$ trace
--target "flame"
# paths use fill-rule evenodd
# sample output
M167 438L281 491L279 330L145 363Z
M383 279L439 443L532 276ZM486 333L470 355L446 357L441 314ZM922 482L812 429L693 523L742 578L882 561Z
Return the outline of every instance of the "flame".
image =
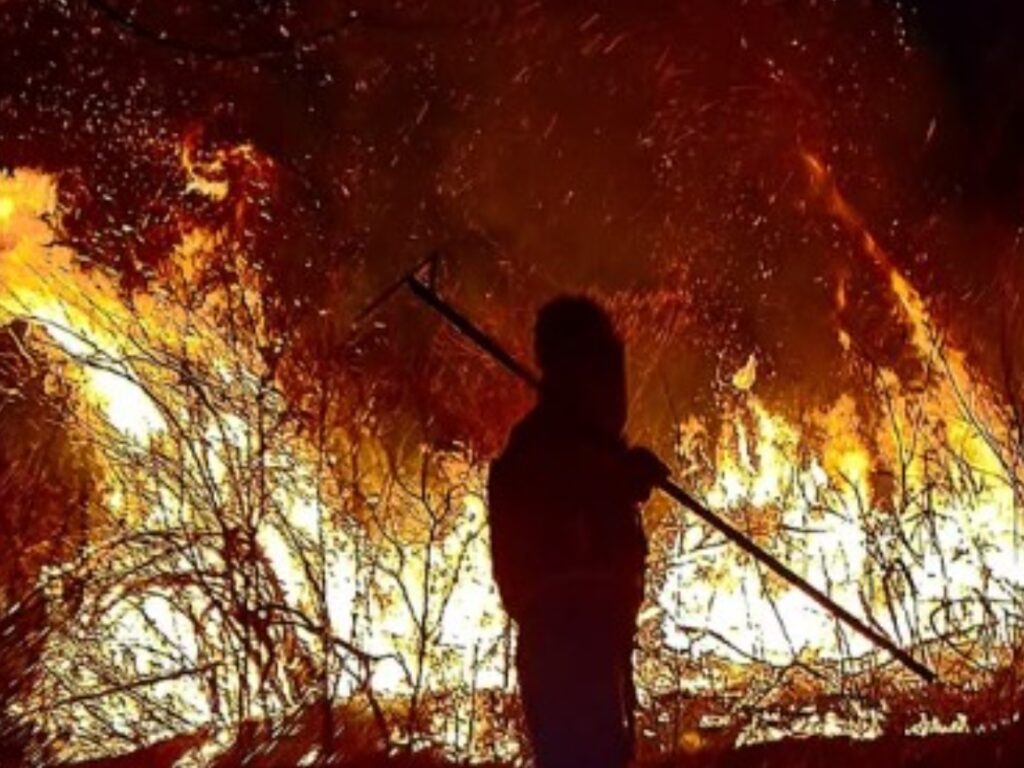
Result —
M144 455L148 445L159 452L172 423L188 419L188 405L175 378L137 353L146 345L162 345L187 359L203 361L224 385L245 392L261 379L261 349L271 343L262 317L260 279L217 233L196 230L184 233L179 245L159 268L161 290L126 298L111 279L95 269L86 271L71 250L53 242L49 222L57 213L55 180L44 173L23 169L0 181L0 323L25 317L45 328L54 346L65 354L88 405ZM289 483L273 490L281 509L280 519L259 525L256 538L286 605L303 615L316 616L316 585L302 561L304 542L324 537L329 554L324 564L330 634L358 644L368 655L382 659L373 667L372 686L379 695L402 697L410 693L409 668L395 660L416 658L415 644L424 631L430 643L464 650L453 663L450 654L419 659L416 675L433 691L446 680L469 679L482 688L506 686L508 675L499 669L491 649L505 634L505 624L491 579L480 472L459 455L446 460L445 475L470 489L453 503L451 529L423 546L408 540L400 549L382 550L380 565L395 574L394 581L369 585L351 553L353 543L324 522L333 514L324 498L311 498L309 490L321 484L308 440L294 433L269 458L290 468ZM176 655L184 665L200 666L200 638L169 594L153 591L137 602L119 588L105 600L103 652L121 661L122 649L133 649L130 663L141 676L160 672L165 661L158 649ZM252 451L251 426L228 409L214 413L214 423L193 447L210 480L232 495L232 455ZM152 690L179 702L179 719L199 727L214 718L201 675L158 683ZM190 190L222 201L230 191L222 177L224 155L200 163L187 140L180 155ZM114 483L103 503L130 527L159 529L171 522L157 509L142 509ZM211 260L235 259L234 272L240 276L234 299L219 290L197 298L192 288ZM253 324L243 346L225 335L220 319L232 300L247 304ZM99 706L111 724L129 731L144 715L130 699L112 695ZM443 605L405 605L386 592L401 589L417 595L425 590L431 558L435 559L433 578L445 595ZM80 652L71 639L53 641L51 673L68 675ZM335 696L352 695L362 688L358 674L337 671ZM378 496L381 518L408 524L405 536L417 529L404 509L387 507ZM103 680L85 670L72 676L87 694L103 687ZM192 501L170 497L183 514L200 519ZM69 758L93 754L72 739L66 747ZM56 714L88 719L90 710L71 708ZM237 682L226 681L228 699L237 695ZM262 673L250 666L243 676L254 681ZM211 617L207 630L216 636L220 622ZM205 598L197 594L195 610L204 611ZM361 610L367 611L357 627L352 619ZM439 562L449 571L438 583ZM316 637L298 641L316 649ZM231 153L251 154L251 148L241 147Z
M845 396L807 421L824 435L820 455L801 459L798 446L805 443L801 430L751 396L727 422L736 426L724 430L717 446L717 472L705 498L711 508L723 513L762 546L775 552L810 581L829 590L833 598L853 609L864 603L888 633L901 638L913 627L917 642L926 644L937 637L938 629L925 629L928 610L947 602L975 602L972 615L979 620L987 599L997 606L1006 600L1006 585L1024 586L1014 551L1013 492L1005 483L994 483L977 494L969 508L952 496L934 499L941 510L933 532L934 540L907 575L915 590L899 599L901 620L885 617L885 594L868 588L879 565L868 556L871 543L892 535L878 518L893 501L872 489L870 477L877 462L862 439L852 398ZM781 664L810 650L822 658L843 659L872 653L871 645L855 635L839 639L835 622L798 592L751 567L749 562L719 545L709 546L699 525L688 526L676 545L677 563L669 572L660 600L666 611L666 632L673 647L690 647L690 636L675 628L701 615L705 627L730 637L743 651L732 658L739 663L745 654ZM947 448L991 473L997 466L984 443L975 436L959 436L949 431ZM908 494L927 487L921 457L915 456L907 467ZM961 550L971 541L983 541L993 548L984 558ZM876 440L888 452L897 450L891 434L880 428ZM1009 639L1013 613L1003 614L1003 637ZM716 642L706 642L693 650L723 652ZM993 647L994 660L1002 655Z
M201 160L196 157L199 134L194 134L186 137L182 144L180 156L181 164L188 178L186 189L201 194L215 201L222 201L228 196L229 184L225 177L226 159L224 152L216 153L210 160ZM251 154L253 149L247 145L235 150L240 153Z
M70 354L82 358L114 360L125 358L124 349L118 342L116 328L130 326L137 319L121 302L111 281L98 274L86 276L74 261L72 251L51 243L52 231L45 221L56 215L56 188L51 178L41 173L22 169L7 177L0 177L0 242L3 248L0 258L0 320L17 316L28 317L44 326L56 342ZM84 371L86 394L118 429L141 438L162 427L163 420L153 402L134 382L130 365L114 371L98 366L87 366Z
M1012 593L1024 587L1019 565L1014 488L1019 484L1010 459L1000 455L999 445L1011 445L997 396L973 378L964 353L943 340L918 290L900 273L818 157L805 151L802 156L813 190L825 208L859 243L866 260L884 279L911 332L909 343L929 374L923 389L905 386L893 371L879 370L874 386L887 418L868 422L859 414L853 397L843 394L829 407L805 416L800 426L773 412L751 392L753 357L732 378L744 398L727 414L716 446L701 446L708 432L689 423L681 426L680 459L714 454L715 477L705 485L706 502L845 606L868 613L874 623L902 643L925 650L947 678L962 679L966 670L938 646L954 625L979 627L988 623L998 642L974 651L977 664L993 669L1004 663L1016 633ZM674 545L676 561L668 572L659 600L665 611L665 632L670 646L708 655L724 654L737 663L754 657L781 665L811 654L819 660L871 658L875 651L862 638L848 635L797 591L757 570L745 559L709 540L699 526L686 524ZM890 488L876 483L876 474L898 473ZM840 280L836 293L837 308L846 307L845 282ZM850 351L850 336L841 330L842 348ZM716 639L720 634L733 638L727 648ZM893 566L903 575L891 580Z
M862 251L873 266L887 282L912 329L912 343L919 355L926 358L933 350L935 334L922 296L899 271L888 254L880 245L867 226L862 216L842 195L835 180L823 162L811 152L803 150L801 156L809 176L812 190L823 201L826 212L835 218L860 243ZM845 288L841 282L837 294L837 305L841 309L846 305Z
M741 391L749 391L754 385L756 381L757 371L757 356L751 352L746 363L734 373L731 380L734 387Z
M1024 590L1017 550L1012 468L999 449L1005 434L997 397L973 379L965 354L943 342L922 296L898 270L817 157L802 154L814 194L860 245L867 263L882 276L911 331L912 348L930 373L923 388L906 387L892 371L881 370L871 384L887 418L866 418L850 393L796 421L776 412L756 394L758 358L754 352L730 378L737 394L717 433L693 417L679 426L678 454L686 480L698 486L707 504L837 600L931 661L951 679L977 685L979 672L1004 665L1012 639L1013 590ZM510 683L499 652L509 635L490 577L481 468L459 452L434 457L442 489L405 497L372 436L344 439L345 450L366 452L367 479L321 496L325 475L309 435L296 428L271 447L267 465L282 473L280 486L270 489L277 512L257 526L256 540L288 608L326 624L331 636L353 644L375 659L370 682L375 692L397 700L420 687L437 692L471 681L471 689L507 689ZM246 411L231 411L267 378L260 351L272 342L261 312L261 280L220 232L190 231L160 268L161 290L127 299L99 269L85 270L72 251L54 242L47 220L57 215L55 181L44 173L23 169L0 181L0 321L25 316L41 324L76 366L85 398L128 442L157 453L188 406L173 378L136 360L140 341L158 342L204 362L234 398L214 406L216 421L192 445L218 492L232 495L233 455L251 455L253 439ZM655 590L644 616L661 624L655 663L680 651L698 663L685 686L694 695L741 694L766 666L881 673L879 654L864 639L846 632L809 600L691 521L675 519L650 535L669 539L670 562L650 577ZM188 662L199 665L201 639L165 594L154 592L135 604L111 596L106 650L164 644ZM226 154L202 160L187 139L180 154L190 190L223 201L232 191L224 177ZM190 295L198 277L213 259L233 260L237 294ZM164 683L161 692L195 702L188 715L198 724L215 717L201 678ZM219 319L236 299L250 307L253 325L243 343L225 337ZM991 631L968 668L949 647L979 626ZM327 607L320 618L315 577L303 561L318 540L331 555L321 555ZM339 508L360 509L362 527L357 535L330 522ZM338 670L333 694L342 698L362 691L359 675ZM142 505L112 488L106 503L116 513ZM378 547L376 575L368 576L356 550ZM168 525L157 509L139 512L130 525ZM117 721L127 724L141 717L139 709L111 702ZM682 749L697 752L706 740L692 728L680 736ZM288 642L313 651L322 640L308 628ZM159 670L159 654L140 652L134 661L143 672ZM273 389L260 406L284 410L282 393ZM834 298L840 313L848 299L841 279ZM848 728L827 717L819 732ZM245 666L238 678L257 679L262 671ZM75 658L74 648L60 647L62 664ZM851 353L851 338L842 330L839 341ZM201 514L181 500L182 515ZM210 619L210 632L223 631L223 623ZM444 596L443 605L431 601L431 590ZM861 718L877 725L877 711Z

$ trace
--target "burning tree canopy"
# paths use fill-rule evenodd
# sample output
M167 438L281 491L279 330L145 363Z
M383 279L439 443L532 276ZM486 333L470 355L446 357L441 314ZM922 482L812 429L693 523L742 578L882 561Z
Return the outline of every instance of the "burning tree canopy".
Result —
M226 762L262 738L312 756L296 734L314 733L318 751L435 749L475 759L514 759L521 749L509 662L514 639L490 585L482 488L487 465L529 393L419 305L397 297L358 325L352 320L387 284L433 249L444 253L438 286L524 359L535 309L558 292L588 292L608 306L628 343L632 436L673 458L677 477L752 539L939 670L942 684L928 689L683 512L659 501L646 510L652 555L638 666L644 751L652 755L809 732L867 735L1003 725L1018 713L1024 572L1018 558L1024 485L1024 314L1019 238L1022 167L1014 135L1022 112L1011 12L987 7L1006 37L941 4L715 2L176 2L12 0L0 8L7 65L0 73L0 504L0 526L20 551L2 570L2 622L37 637L41 665L0 641L4 738L72 760L132 751L164 738L188 738L198 760Z

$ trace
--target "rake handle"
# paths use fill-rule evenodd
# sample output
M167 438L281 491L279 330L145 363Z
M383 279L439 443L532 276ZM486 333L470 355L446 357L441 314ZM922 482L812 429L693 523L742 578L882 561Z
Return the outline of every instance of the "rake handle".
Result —
M713 512L685 490L666 478L657 484L658 488L691 511L773 572L809 597L816 603L859 634L890 653L901 663L928 683L935 682L938 678L936 673L890 639L823 593L773 555L757 545L741 532ZM405 276L404 281L414 295L437 312L449 323L492 357L514 375L536 390L541 382L536 374L511 355L493 338L480 329L470 320L441 298L432 288L421 281L415 271Z

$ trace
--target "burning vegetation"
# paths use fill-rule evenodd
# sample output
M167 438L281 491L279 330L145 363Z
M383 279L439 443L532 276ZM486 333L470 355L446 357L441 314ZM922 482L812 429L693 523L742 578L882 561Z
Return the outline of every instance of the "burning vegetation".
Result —
M0 169L0 530L8 550L0 567L0 754L12 764L130 760L199 765L306 765L381 755L513 764L526 759L513 662L515 637L491 582L484 497L487 463L529 401L528 391L420 305L399 296L354 323L372 298L431 250L441 250L438 288L524 359L535 309L557 292L586 291L611 310L627 343L632 384L630 435L672 459L674 478L742 533L939 673L927 685L666 498L644 510L651 549L636 659L641 758L686 762L755 743L812 735L861 739L956 732L972 737L1020 723L1024 643L1024 331L1018 178L998 138L1013 128L988 101L964 119L922 9L897 3L647 2L174 2L13 0L0 7Z

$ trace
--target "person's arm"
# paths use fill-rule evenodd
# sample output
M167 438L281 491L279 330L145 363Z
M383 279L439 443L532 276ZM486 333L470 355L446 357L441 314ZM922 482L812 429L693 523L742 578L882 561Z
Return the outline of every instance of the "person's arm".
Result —
M669 468L650 450L645 447L639 446L628 449L624 458L629 493L632 501L637 503L646 501L655 487L669 477L671 473Z

